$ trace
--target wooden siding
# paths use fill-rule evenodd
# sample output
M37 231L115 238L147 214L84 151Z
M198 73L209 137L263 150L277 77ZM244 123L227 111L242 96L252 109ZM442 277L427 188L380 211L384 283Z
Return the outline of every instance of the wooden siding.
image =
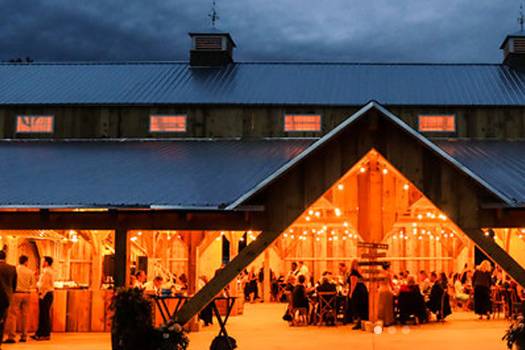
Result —
M237 137L301 137L322 136L359 109L354 106L345 107L269 106L182 106L140 106L106 107L80 106L4 107L0 108L0 138L29 138L33 137L52 138L161 138L186 137L230 138ZM417 128L417 119L420 114L456 114L457 132L452 135L435 134L429 133L429 137L455 136L465 138L481 138L514 139L525 138L525 108L471 107L405 107L387 106L390 110L413 128ZM18 114L46 114L55 115L55 131L53 135L21 135L15 133L15 119ZM187 133L149 133L149 118L150 114L186 114L188 118ZM318 114L322 116L322 132L301 132L285 133L283 124L284 113Z

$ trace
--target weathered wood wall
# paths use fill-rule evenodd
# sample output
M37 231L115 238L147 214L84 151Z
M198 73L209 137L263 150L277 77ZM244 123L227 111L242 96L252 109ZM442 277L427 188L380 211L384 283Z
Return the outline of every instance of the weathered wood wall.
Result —
M142 106L104 107L82 106L75 107L63 106L21 106L0 108L0 138L50 137L47 135L16 135L15 130L15 119L17 115L46 114L55 115L55 132L52 137L59 138L114 138L127 137L131 138L198 137L258 137L319 136L329 131L360 108L362 106L332 107L314 106L310 107L298 106L181 106ZM517 107L450 107L410 106L408 107L388 106L391 111L413 127L417 128L417 115L422 114L455 114L457 118L457 136L472 138L493 138L508 139L525 138L525 109ZM289 113L305 113L320 114L322 118L322 133L300 132L287 133L283 131L283 115ZM186 114L188 118L187 133L149 133L149 118L150 114Z

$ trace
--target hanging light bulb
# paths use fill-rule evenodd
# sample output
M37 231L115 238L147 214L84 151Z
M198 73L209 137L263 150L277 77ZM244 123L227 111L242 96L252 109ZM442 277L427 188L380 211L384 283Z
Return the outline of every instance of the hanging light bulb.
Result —
M403 189L406 191L410 190L409 189L409 184L405 183L403 186Z
M306 216L305 219L306 221L310 221L312 219L308 216Z
M366 172L366 168L363 166L361 166L359 171L362 173L365 173Z
M382 172L383 172L384 175L387 175L388 173L388 169L386 168L384 168Z
M338 184L337 187L337 189L341 191L344 190L344 184Z
M336 207L334 211L336 216L339 217L342 215L341 209L337 208Z
M315 216L319 218L321 215L320 211L316 211L315 214Z

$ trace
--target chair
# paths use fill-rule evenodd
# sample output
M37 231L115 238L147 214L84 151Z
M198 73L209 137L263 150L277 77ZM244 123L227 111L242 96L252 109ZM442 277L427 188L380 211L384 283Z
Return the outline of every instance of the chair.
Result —
M511 319L516 319L523 314L523 301L519 299L515 289L513 288L511 289L510 290L510 311L509 315Z
M497 314L498 319L499 318L500 318L501 313L504 313L504 309L505 305L502 294L499 288L493 288L491 294L492 316L493 319L495 319Z
M318 292L318 311L319 317L318 324L320 327L323 323L328 324L334 325L337 317L336 313L337 303L337 292Z

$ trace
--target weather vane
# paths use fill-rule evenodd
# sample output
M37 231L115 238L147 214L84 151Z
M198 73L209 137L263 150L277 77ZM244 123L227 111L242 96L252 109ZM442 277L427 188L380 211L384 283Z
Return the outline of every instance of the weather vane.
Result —
M209 15L207 16L210 18L212 27L214 28L216 27L216 23L220 18L217 13L216 8L216 4L215 0L212 3L212 9Z
M520 26L520 31L523 32L524 28L525 19L523 11L523 4L521 4L520 7L520 15L517 19Z

